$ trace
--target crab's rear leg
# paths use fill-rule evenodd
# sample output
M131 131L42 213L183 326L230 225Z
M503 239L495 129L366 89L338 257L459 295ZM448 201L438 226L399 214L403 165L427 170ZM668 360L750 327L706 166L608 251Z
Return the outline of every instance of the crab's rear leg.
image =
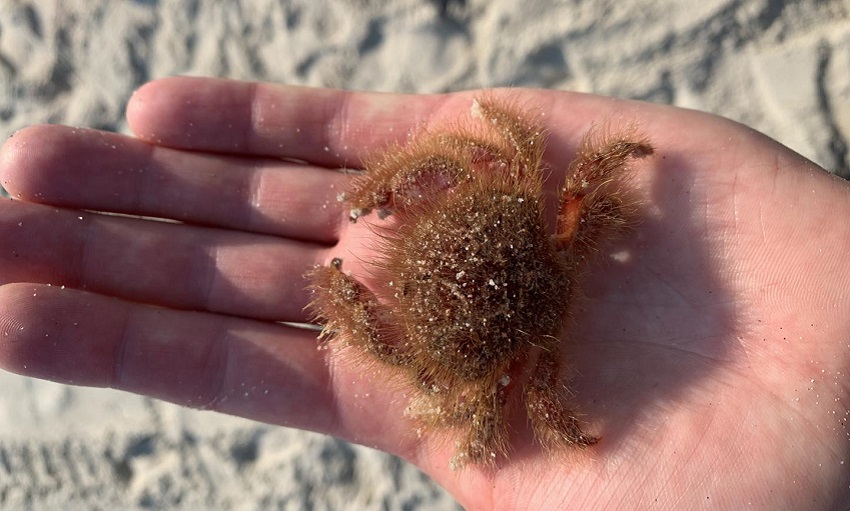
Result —
M554 451L560 448L572 446L583 447L597 443L597 438L582 431L576 411L568 403L566 385L561 381L559 361L556 350L542 351L525 388L524 396L527 413L537 441L546 449Z
M465 417L464 421L459 421L459 416L452 417L456 424L463 424L466 430L450 463L451 469L457 469L468 463L494 466L498 457L506 455L508 451L509 431L507 421L506 406L510 383L501 372L495 372L492 376L470 387L470 393L464 396L462 402L456 404L448 411Z
M633 208L633 201L628 200L617 188L615 181L627 168L630 160L647 156L654 152L652 146L640 136L601 136L597 130L592 130L582 140L578 153L568 170L560 201L556 230L553 240L558 251L569 251L571 260L578 262L594 250L596 243L602 233L616 233L628 225Z
M394 325L382 317L390 312L379 303L374 294L352 277L341 270L342 260L335 257L330 266L315 267L307 276L314 282L310 288L313 294L313 301L308 306L319 319L325 322L322 337L333 336L337 331L346 332L346 342L362 349L384 363L399 366L409 365L410 358L401 342L401 336L393 333Z

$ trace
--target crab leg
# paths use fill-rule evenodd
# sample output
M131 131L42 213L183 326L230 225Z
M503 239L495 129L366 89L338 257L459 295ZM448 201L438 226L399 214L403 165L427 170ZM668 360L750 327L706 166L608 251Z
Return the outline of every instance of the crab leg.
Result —
M342 259L335 258L330 265L317 267L311 273L310 277L313 281L311 288L315 298L309 307L316 311L318 316L327 320L321 336L327 337L339 332L346 332L345 341L364 350L386 364L393 365L408 365L409 358L402 349L400 343L394 342L400 336L394 336L380 318L382 313L388 312L378 302L373 293L352 277L341 270Z
M569 250L575 259L580 260L595 248L594 242L605 231L615 233L628 224L631 206L613 187L612 182L626 170L630 159L643 157L653 153L653 148L646 141L632 141L632 137L614 138L599 134L593 130L582 139L576 158L569 167L560 202L556 231L553 239L556 250L561 251Z
M568 406L563 395L566 388L559 378L560 363L555 351L542 351L530 379L525 388L525 401L527 413L537 440L545 448L551 450L568 446L586 446L596 444L597 438L584 433L580 427L576 412Z

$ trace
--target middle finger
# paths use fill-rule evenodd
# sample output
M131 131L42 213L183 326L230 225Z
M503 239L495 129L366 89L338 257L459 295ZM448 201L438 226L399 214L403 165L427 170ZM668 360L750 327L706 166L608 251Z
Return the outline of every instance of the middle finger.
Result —
M308 165L270 159L246 158L184 151L151 145L137 139L119 134L53 125L29 127L15 134L3 147L2 169L3 184L12 195L21 199L64 207L173 219L179 221L288 237L328 244L334 243L345 215L336 198L344 186L346 176L340 172Z

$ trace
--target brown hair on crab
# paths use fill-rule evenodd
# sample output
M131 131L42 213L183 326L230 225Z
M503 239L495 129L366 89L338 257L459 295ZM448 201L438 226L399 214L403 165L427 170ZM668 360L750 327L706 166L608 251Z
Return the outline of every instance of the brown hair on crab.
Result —
M451 467L467 463L490 464L510 451L507 405L518 391L537 441L549 451L596 444L597 438L584 432L562 373L559 344L568 320L579 276L600 241L621 234L636 210L616 182L631 160L654 153L650 144L632 131L604 136L593 130L584 138L566 176L560 196L555 233L548 234L543 195L545 130L512 104L488 97L473 101L472 115L477 121L469 129L456 125L444 131L426 133L405 145L392 147L366 165L366 172L353 180L345 196L353 222L375 210L396 215L396 227L379 233L375 247L379 257L370 263L374 277L368 287L343 270L342 258L310 271L313 313L324 326L322 335L400 373L415 392L407 411L422 425L421 432L455 429L462 432Z

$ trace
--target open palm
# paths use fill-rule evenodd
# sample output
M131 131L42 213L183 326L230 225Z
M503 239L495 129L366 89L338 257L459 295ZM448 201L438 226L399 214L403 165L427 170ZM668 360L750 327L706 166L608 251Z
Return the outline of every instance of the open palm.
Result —
M850 244L850 227L835 220L850 214L849 186L777 143L731 121L687 110L555 91L496 91L541 112L550 135L547 153L552 197L584 132L595 122L638 123L658 152L638 164L628 183L643 202L642 222L625 239L607 248L587 276L564 351L574 369L575 398L600 444L562 459L547 456L531 440L530 427L521 420L512 422L513 455L493 469L448 470L453 444L443 438L417 438L415 425L405 415L406 389L388 388L379 369L362 370L335 349L317 351L316 332L280 323L307 321L304 272L341 255L352 273L363 272L373 234L367 222L350 223L338 197L351 177L335 169L360 167L360 158L416 131L467 116L475 92L430 97L366 94L179 77L151 83L136 93L127 111L135 137L57 126L29 127L6 142L0 155L0 179L16 200L0 202L0 365L10 371L73 384L115 387L188 405L331 434L401 455L421 467L469 509L763 508L841 508L850 502L850 314L850 269L845 261Z

